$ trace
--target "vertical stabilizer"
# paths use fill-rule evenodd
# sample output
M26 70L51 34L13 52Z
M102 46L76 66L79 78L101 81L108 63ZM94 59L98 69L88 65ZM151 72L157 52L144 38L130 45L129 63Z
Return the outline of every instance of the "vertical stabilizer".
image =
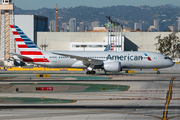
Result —
M26 52L30 54L34 53L34 55L42 55L41 50L41 49L36 46L33 41L26 36L20 28L14 25L10 25L10 27L13 33L15 40L16 43L19 50L22 56L24 52Z
M44 63L49 62L49 60L48 59L44 57L42 50L36 46L32 40L27 37L19 27L14 25L10 25L10 27L13 33L15 40L15 41L20 52L20 56L24 59L21 59L25 62L29 62Z

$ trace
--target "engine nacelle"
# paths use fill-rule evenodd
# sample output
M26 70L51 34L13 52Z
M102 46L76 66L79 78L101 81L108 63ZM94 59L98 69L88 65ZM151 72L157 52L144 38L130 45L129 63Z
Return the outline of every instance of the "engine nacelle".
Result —
M116 61L112 62L104 62L104 66L103 66L105 71L108 72L120 72L122 70L121 67L121 63L119 62L114 62Z

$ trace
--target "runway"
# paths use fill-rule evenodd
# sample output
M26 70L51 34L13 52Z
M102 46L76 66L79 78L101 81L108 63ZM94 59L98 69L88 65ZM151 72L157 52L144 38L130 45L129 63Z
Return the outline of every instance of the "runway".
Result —
M4 104L0 101L0 119L5 120L5 119L12 120L16 119L39 120L55 120L59 119L68 120L115 120L119 119L124 120L135 120L133 119L142 120L180 120L180 74L163 74L159 75L153 74L133 74L131 75L117 75L111 76L110 75L111 79L101 80L79 80L75 79L71 80L66 79L58 80L42 80L38 79L30 80L23 81L24 77L21 81L14 78L11 81L10 79L0 82L0 90L3 85L6 86L10 86L12 87L2 88L5 90L1 90L0 98L12 98L22 100L25 98L43 98L61 100L75 100L74 102L66 103L53 103L51 104L43 103L43 99L40 103L28 103L27 101L16 103L17 104L12 103ZM30 88L34 86L42 85L46 85L54 87L59 86L60 88L56 91L34 91L34 87L28 91L22 89L17 92L15 90L18 84L19 90L23 84L27 84ZM129 88L125 90L120 90L118 86L126 86ZM110 77L107 75L99 75L102 77ZM66 86L61 86L66 83ZM100 87L95 87L98 85ZM76 91L71 91L76 89Z

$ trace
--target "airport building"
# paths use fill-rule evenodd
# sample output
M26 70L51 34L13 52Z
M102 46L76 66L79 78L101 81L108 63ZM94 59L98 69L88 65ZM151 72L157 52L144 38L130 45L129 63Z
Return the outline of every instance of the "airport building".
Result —
M36 35L34 35L38 32L48 32L48 17L36 15L14 15L15 17L15 25L17 25L31 40L35 42L36 45L37 43L36 39L37 40L36 38L35 40Z
M46 49L46 50L51 51L59 50L64 51L74 50L89 51L93 51L95 50L93 45L102 45L100 49L100 46L95 49L101 51L105 49L105 45L107 45L107 32L52 32L54 33L46 32L37 32L37 46L38 44L39 48L42 43L46 43L48 46ZM173 32L123 32L123 36L124 42L123 41L124 49L122 50L127 51L147 51L158 52L156 49L155 43L159 42L155 39L158 35L161 35L162 38L172 33ZM180 37L180 33L175 34L179 37ZM86 47L85 47L81 45L91 45Z
M36 44L37 44L36 33L39 32L48 32L48 17L41 16L35 15L14 15L15 23L15 25L19 27L27 36L29 38ZM16 52L19 53L18 49L17 48L16 46Z

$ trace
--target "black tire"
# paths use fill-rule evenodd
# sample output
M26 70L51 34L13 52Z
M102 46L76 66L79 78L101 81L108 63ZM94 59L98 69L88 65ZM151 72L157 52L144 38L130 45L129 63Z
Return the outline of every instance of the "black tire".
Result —
M160 71L157 71L158 76L160 73Z
M87 76L88 75L92 73L89 71L86 72Z
M97 73L95 71L91 71L92 76L93 75Z
M107 73L104 69L105 75L107 75Z
M95 71L90 71L90 74L93 75L95 74Z

